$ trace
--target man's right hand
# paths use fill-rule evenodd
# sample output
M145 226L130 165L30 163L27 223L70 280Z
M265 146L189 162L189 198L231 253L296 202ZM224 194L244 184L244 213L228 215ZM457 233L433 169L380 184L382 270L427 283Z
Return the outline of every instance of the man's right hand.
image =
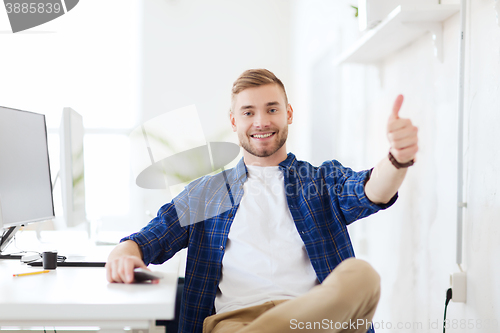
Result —
M121 243L112 250L108 258L106 265L106 274L108 282L125 283L134 283L134 268L144 268L149 270L142 259L142 253L139 247L135 242L129 240Z

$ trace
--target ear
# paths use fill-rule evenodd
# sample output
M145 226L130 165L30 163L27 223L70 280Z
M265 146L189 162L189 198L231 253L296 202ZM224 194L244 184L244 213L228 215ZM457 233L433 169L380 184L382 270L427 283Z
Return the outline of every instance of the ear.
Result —
M287 120L288 124L292 124L293 120L293 109L291 105L292 104L288 104L287 109Z
M230 111L229 114L230 122L234 133L235 132L237 131L236 123L236 120L233 112Z

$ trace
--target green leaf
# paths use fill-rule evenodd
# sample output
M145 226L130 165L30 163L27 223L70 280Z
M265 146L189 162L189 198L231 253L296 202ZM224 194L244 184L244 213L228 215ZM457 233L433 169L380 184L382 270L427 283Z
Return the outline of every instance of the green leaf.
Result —
M355 17L358 17L358 7L352 5L350 6L356 10L355 15Z

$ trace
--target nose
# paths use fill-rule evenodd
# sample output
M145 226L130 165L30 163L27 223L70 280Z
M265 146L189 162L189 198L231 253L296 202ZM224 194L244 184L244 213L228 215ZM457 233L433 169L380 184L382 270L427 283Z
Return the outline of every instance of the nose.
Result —
M266 128L270 126L270 124L271 124L269 115L266 113L262 113L258 112L254 117L254 121L253 124L255 128Z

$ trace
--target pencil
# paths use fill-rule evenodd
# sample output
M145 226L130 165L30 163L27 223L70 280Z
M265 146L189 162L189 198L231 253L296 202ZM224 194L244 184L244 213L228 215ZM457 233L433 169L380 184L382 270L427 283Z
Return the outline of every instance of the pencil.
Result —
M47 270L42 270L44 271L39 271L27 273L15 274L12 275L15 277L26 276L31 275L35 275L44 273L48 273L51 271Z

